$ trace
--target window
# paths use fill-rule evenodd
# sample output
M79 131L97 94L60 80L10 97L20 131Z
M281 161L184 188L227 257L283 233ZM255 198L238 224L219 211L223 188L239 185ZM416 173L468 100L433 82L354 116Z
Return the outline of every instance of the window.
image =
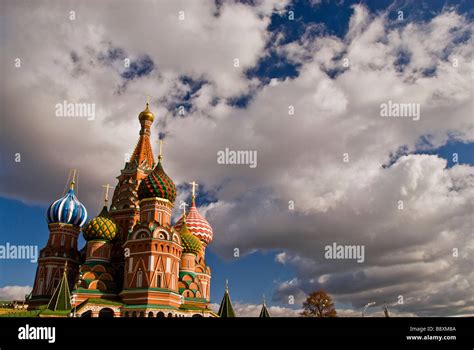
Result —
M142 272L141 270L137 272L137 288L143 287L142 286Z
M128 260L128 261L129 266L128 264L129 269L128 272L131 273L132 273L133 269L133 257L130 257Z
M149 263L148 270L151 271L153 270L154 266L154 257L155 256L151 255L149 257Z
M161 282L162 278L161 274L156 274L156 286L157 288L161 288Z
M66 235L62 234L61 239L61 246L64 246L65 242L65 236Z

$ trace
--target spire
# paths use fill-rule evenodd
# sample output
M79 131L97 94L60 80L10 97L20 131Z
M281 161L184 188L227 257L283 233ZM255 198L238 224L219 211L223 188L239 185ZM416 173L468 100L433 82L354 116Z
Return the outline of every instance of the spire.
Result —
M269 318L270 316L266 306L265 297L265 295L263 295L263 299L262 308L259 317L262 318Z
M141 124L140 136L129 162L132 164L135 162L137 166L144 166L145 168L152 169L154 164L154 158L152 150L150 143L150 128L152 123L154 119L154 116L149 109L149 104L147 101L146 108L139 115L140 124Z
M70 299L71 299L69 287L67 277L67 260L64 267L63 275L61 280L59 284L55 290L50 300L47 309L54 311L65 311L71 309L71 304Z
M387 306L385 302L384 303L384 313L385 317L388 317L386 318L390 317L389 311Z
M228 280L226 280L226 287L223 299L222 299L218 313L219 317L236 317L232 305L229 293L228 284Z

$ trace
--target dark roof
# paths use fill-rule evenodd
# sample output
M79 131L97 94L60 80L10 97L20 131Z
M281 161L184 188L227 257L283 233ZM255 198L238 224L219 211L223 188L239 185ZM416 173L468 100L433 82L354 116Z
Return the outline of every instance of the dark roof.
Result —
M266 318L270 317L270 315L265 304L266 303L263 303L261 311L259 317L262 318Z
M224 296L220 305L220 307L218 313L219 317L236 317L235 313L233 309L229 294L227 288L224 295Z
M66 275L67 265L66 266L63 273L62 279L53 294L48 304L47 309L54 311L65 311L71 309L71 304L70 299L71 299L69 287Z

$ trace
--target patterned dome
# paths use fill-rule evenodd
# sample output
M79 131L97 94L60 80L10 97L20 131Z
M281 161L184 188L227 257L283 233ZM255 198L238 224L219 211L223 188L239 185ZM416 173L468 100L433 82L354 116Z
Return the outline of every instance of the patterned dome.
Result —
M110 241L114 239L117 233L117 226L114 220L110 216L106 206L104 206L100 214L96 217L90 220L83 230L83 235L85 240L89 241L94 240L105 240Z
M174 183L168 175L164 171L160 160L152 172L141 182L138 191L138 195L139 199L151 198L156 197L166 199L173 203L174 203L176 196L176 188Z
M202 244L199 239L190 232L186 224L186 222L184 222L181 227L180 232L182 243L183 249L183 253L191 253L197 255L201 254L202 248Z
M213 231L211 226L208 222L198 211L195 204L195 202L193 199L192 205L189 211L186 216L186 222L188 227L192 234L199 238L206 246L212 241L213 235ZM175 225L175 229L179 231L183 223L183 217L181 217Z
M79 201L75 195L74 188L74 181L66 195L52 203L49 208L47 212L47 219L48 223L58 223L71 224L75 226L82 227L87 219L87 211L83 204L79 202Z

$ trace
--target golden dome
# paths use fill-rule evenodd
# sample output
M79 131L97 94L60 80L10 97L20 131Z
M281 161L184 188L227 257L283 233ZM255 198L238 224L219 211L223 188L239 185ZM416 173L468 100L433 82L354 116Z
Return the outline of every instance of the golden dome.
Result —
M149 103L147 103L146 106L145 110L144 110L139 114L139 118L140 122L144 120L149 120L147 121L153 122L155 117L154 117L153 113L149 110Z

